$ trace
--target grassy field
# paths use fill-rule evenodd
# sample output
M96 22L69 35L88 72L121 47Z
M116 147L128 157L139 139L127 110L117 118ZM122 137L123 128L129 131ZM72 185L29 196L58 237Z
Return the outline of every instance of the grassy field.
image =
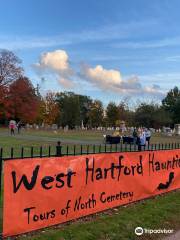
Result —
M20 135L16 134L15 136L10 136L8 129L0 129L0 145L3 149L3 157L10 157L11 153L11 147L15 148L14 149L14 156L18 157L21 156L21 148L24 147L24 156L31 156L31 148L29 148L33 146L33 153L39 156L40 146L42 146L42 151L43 155L48 154L48 147L51 146L51 154L55 154L55 149L58 141L62 141L62 153L65 154L68 152L74 154L74 146L76 146L75 150L76 154L80 154L81 150L81 144L82 146L82 150L85 154L88 151L93 152L105 151L103 134L111 134L111 132L93 131L73 131L73 130L65 132L63 131L51 131L29 130L23 130ZM152 144L158 143L180 143L180 137L175 137L177 136L172 137L164 136L161 134L153 134L151 141ZM122 146L121 147L119 143L116 150L116 145L112 145L112 151L121 150ZM107 151L110 151L111 145L106 145ZM87 150L87 145L89 145L89 149ZM101 144L101 149L98 148ZM123 150L125 147L123 145Z
M35 145L39 143L39 139L41 139L41 144L48 143L56 142L60 140L65 143L80 143L84 144L84 143L88 142L89 144L98 143L98 144L103 143L103 135L106 134L112 134L112 131L78 131L74 130L64 131L53 131L31 130L22 130L21 134L17 134L14 136L10 136L9 130L7 129L0 128L0 143L3 144L4 137L6 138L5 143L6 146L8 140L9 145L10 144L15 140L17 140L22 141L22 144L24 144L23 141L22 140L26 140L25 144L29 141L31 145L33 141ZM179 141L180 143L180 137L176 136L171 137L163 135L163 134L156 133L152 135L152 140L151 138L152 143L157 143L162 142L160 143L171 142L175 142Z
M73 223L61 225L54 228L54 227L37 232L34 234L21 236L19 239L46 240L56 240L67 239L82 240L87 239L91 240L96 239L111 240L113 239L132 240L136 239L134 232L135 227L140 226L153 229L161 228L180 229L180 191L176 191L168 194L127 206L121 207L75 221ZM66 154L68 144L69 148L68 151L72 153L76 144L76 151L80 151L80 146L83 145L83 152L87 151L87 145L90 145L89 152L93 151L93 147L95 144L95 151L99 151L99 145L103 143L103 134L107 134L111 132L91 131L67 131L69 132L59 131L55 132L51 131L39 131L35 130L23 131L20 135L10 136L8 129L0 129L0 148L3 147L3 157L10 157L11 147L14 147L14 155L19 156L21 155L21 148L24 147L24 155L29 156L31 155L31 147L34 146L33 150L34 154L39 154L40 146L43 146L43 154L48 154L48 147L51 146L51 154L55 153L55 149L58 141L62 141L63 150ZM154 134L151 139L151 143L180 143L180 137L170 137L159 134ZM153 236L147 235L145 239L157 239L160 235ZM0 224L2 224L2 214L0 214ZM0 205L2 211L2 198ZM111 148L108 145L107 150Z

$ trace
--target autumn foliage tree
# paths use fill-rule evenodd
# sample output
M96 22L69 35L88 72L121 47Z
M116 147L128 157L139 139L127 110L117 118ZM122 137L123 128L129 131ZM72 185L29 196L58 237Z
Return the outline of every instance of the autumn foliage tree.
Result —
M56 100L56 96L57 94L52 92L48 92L44 98L42 99L41 104L41 108L42 122L46 124L51 124L49 125L56 123L58 116L59 118L60 113L58 104Z
M6 121L5 120L7 117L8 119L7 110L6 112L7 107L7 103L6 98L7 100L8 89L6 87L0 86L0 122Z
M104 114L104 110L102 102L99 100L94 100L91 104L91 105L89 113L89 123L90 127L97 127L102 126L103 122Z
M33 123L37 117L39 104L39 100L37 96L36 95L35 89L30 81L27 77L20 77L20 78L13 82L9 87L8 98L7 97L8 107L8 112L11 118L13 118L17 120L20 120L27 123Z

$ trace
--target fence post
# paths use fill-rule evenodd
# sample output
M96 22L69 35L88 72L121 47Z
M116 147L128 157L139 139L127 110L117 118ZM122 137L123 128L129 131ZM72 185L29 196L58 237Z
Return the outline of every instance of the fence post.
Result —
M59 156L57 157L62 156L61 151L62 145L61 147L61 142L59 141L57 142L56 151L56 156Z
M110 149L111 154L112 152L112 144L111 142Z
M127 150L127 142L125 142L125 153ZM124 150L123 151L124 153Z
M74 157L76 154L76 145L74 145L73 151Z
M123 140L121 140L120 145L120 150L122 153L122 150Z
M33 147L31 147L31 158L33 158L33 154L34 150L33 152Z
M69 148L67 144L66 154L68 157L69 153Z
M40 156L42 159L42 145L40 148Z
M101 153L101 143L99 146L99 153Z
M51 155L51 146L49 146L48 153L49 158Z
M93 152L95 155L95 145L93 145Z
M21 150L21 158L24 158L24 147L22 147Z
M14 149L15 148L11 147L11 159L15 158L14 157Z

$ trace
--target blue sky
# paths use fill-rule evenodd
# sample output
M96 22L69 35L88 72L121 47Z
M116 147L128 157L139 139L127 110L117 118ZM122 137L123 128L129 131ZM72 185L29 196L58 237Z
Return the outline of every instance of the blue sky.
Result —
M32 81L35 84L39 83L41 87L41 92L44 93L48 90L58 91L71 90L83 94L89 95L94 98L99 98L105 103L111 100L118 101L123 98L134 100L140 98L147 100L153 99L154 100L162 99L168 90L176 85L179 86L180 76L180 13L179 15L180 4L180 0L153 0L149 1L145 0L128 0L124 1L120 0L60 0L33 0L29 1L19 0L7 0L1 2L0 29L0 48L5 48L13 51L22 59L25 73Z

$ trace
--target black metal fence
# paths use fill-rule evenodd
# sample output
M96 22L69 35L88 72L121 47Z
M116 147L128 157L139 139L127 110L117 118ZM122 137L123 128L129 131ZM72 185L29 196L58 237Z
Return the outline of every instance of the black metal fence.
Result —
M59 140L55 146L25 147L14 148L12 147L8 149L0 148L0 192L1 190L1 186L3 162L12 159L17 159L34 158L38 157L42 158L49 157L56 157L78 155L89 154L121 152L127 152L148 151L165 150L180 149L180 142L176 143L159 143L151 144L144 146L140 146L131 143L129 144L121 142L118 144L112 144L90 145L62 145L60 141Z
M62 145L60 141L59 140L55 146L50 145L48 146L24 147L14 148L12 147L7 149L3 148L0 148L0 162L12 159L37 158L36 157L44 158L45 157L54 157L78 155L89 154L105 153L122 152L126 152L149 151L164 150L179 149L180 147L180 142L176 143L177 142L171 143L159 143L151 144L143 146L139 146L136 144L131 143L129 144L125 143L124 145L123 142L122 142L118 144L107 144L91 145L93 144L85 145Z

